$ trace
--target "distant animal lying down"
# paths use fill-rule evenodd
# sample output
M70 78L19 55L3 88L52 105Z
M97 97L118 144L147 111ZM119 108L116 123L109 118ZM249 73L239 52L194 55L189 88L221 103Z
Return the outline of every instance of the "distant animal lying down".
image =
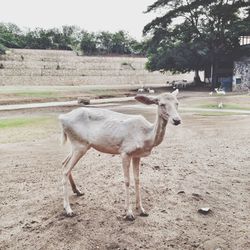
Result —
M132 159L134 176L136 196L136 208L141 216L148 216L142 205L140 190L139 172L140 164L140 158L150 155L152 149L161 143L164 137L167 123L170 122L174 125L180 125L181 119L177 111L178 105L178 101L176 97L178 93L178 89L171 93L163 93L156 97L141 95L134 96L136 100L147 105L154 104L158 105L157 112L157 117L155 123L151 124L142 115L129 115L116 112L105 109L93 108L88 108L82 107L65 114L58 116L62 126L62 135L64 143L68 138L71 143L72 150L62 163L63 165L63 179L64 201L64 207L68 216L72 216L73 212L69 204L68 183L69 179L73 192L80 196L82 194L75 184L71 172L73 168L84 154L91 148L93 148L103 153L116 154L121 154L125 183L125 206L126 214L125 219L130 220L135 220L130 203L129 189L130 183L130 164Z

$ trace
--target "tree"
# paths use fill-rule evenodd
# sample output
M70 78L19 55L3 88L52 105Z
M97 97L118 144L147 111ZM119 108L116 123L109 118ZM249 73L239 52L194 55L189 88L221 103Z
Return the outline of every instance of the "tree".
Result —
M106 55L111 54L124 55L122 54L131 55L141 55L143 52L144 47L143 44L138 42L134 39L130 37L127 33L123 31L119 31L114 33L104 31L96 34L84 32L82 39L81 46L81 48L84 54L93 55L91 54Z
M82 50L83 54L90 55L121 54L127 54L138 55L142 54L145 47L143 43L138 42L123 31L119 31L115 33L105 32L93 33L89 33L76 26L62 26L62 28L43 29L39 28L31 29L24 31L14 24L8 24L0 23L0 54L5 53L6 48L16 48L39 49L48 49L71 50Z
M101 32L100 32L96 35L97 43L98 50L100 54L110 54L112 51L112 47L113 41L112 43L113 34L109 32L103 31Z
M232 58L238 54L234 52L239 49L239 38L242 33L246 33L250 34L249 15L249 0L208 0L204 1L198 0L182 0L178 1L172 0L159 0L148 7L147 12L160 9L165 13L162 17L157 17L144 27L144 34L151 34L151 38L148 43L148 56L149 60L147 66L149 70L168 70L182 72L186 72L192 70L196 70L196 77L199 79L197 74L199 70L203 70L207 65L213 65L213 73L212 82L215 86L217 79L217 72L218 64L221 58Z
M53 43L50 34L47 30L38 28L34 29L36 30L31 31L29 30L24 37L24 48L35 49L46 49L53 48Z
M3 44L0 43L0 55L3 54L5 54L6 48Z
M130 35L126 32L121 30L113 34L112 33L111 52L115 54L120 54L139 55L143 54L143 48L144 50L143 43L136 42L136 40L129 36Z
M84 54L88 55L92 55L97 53L97 45L96 38L94 33L83 32L80 47Z
M130 54L128 43L127 44L128 39L128 35L123 31L118 31L112 35L112 45L111 49L112 53L119 54Z
M63 46L61 45L60 47L62 48L63 47L68 50L77 49L77 48L81 41L82 33L81 29L79 27L75 26L62 26L62 41L64 42Z
M10 23L4 24L6 23L0 23L0 44L2 48L1 50L4 51L6 47L16 48L20 48L21 47L20 45L22 42L22 34L20 29L14 24Z
M175 30L171 32L161 32L160 37L158 35L150 40L148 41L147 48L149 52L149 59L146 65L149 70L159 70L164 71L168 70L175 73L179 72L184 73L193 70L195 71L195 81L200 83L200 78L198 72L204 68L207 60L206 55L208 50L204 43L198 38L192 38L193 30L188 26L187 22L182 25L176 25ZM163 33L164 34L170 39L164 39Z

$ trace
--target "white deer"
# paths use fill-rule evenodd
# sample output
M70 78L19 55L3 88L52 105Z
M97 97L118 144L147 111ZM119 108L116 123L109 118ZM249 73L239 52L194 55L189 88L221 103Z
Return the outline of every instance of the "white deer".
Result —
M215 88L216 94L216 95L221 96L220 100L216 101L218 102L218 108L222 109L223 107L224 106L221 98L222 98L222 96L226 95L226 92L222 89Z
M144 92L144 88L142 88L144 87L140 88L136 91L141 93Z
M219 95L226 95L226 92L222 89L215 88L216 94Z
M147 88L147 90L150 94L154 94L155 92L153 89Z
M72 150L63 162L63 179L64 201L64 207L68 216L72 216L73 212L69 204L68 189L68 177L71 184L73 192L79 195L83 195L76 186L72 177L71 171L82 156L91 148L93 148L103 153L116 154L121 154L125 183L125 191L126 195L125 202L125 206L126 214L125 219L130 220L135 220L130 203L129 189L130 183L130 164L132 159L136 196L136 206L141 216L148 216L142 205L140 190L139 172L140 164L140 158L150 155L152 149L161 143L164 137L167 124L169 120L172 124L177 125L181 123L181 119L177 111L178 105L177 97L178 89L171 93L165 93L155 97L148 97L144 95L137 95L134 99L145 104L156 104L158 107L156 120L154 124L149 123L142 115L129 115L116 112L105 109L93 108L88 108L82 107L65 114L59 115L63 130L62 134L64 143L68 137L71 143Z

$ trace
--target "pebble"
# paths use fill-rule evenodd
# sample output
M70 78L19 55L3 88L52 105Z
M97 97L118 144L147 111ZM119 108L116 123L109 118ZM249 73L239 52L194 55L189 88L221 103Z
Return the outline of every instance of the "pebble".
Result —
M207 207L202 208L198 209L198 212L205 215L211 212L211 209Z

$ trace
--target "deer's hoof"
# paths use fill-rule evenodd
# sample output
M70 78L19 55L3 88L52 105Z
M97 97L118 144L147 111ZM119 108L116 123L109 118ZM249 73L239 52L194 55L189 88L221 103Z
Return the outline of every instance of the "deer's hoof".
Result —
M141 212L139 215L139 216L144 217L148 217L150 215L148 213L144 211L145 212Z
M65 208L65 213L64 213L66 217L74 217L76 214L70 209L71 210L66 210Z
M83 196L84 194L84 193L78 190L75 192L74 193L78 196Z
M133 214L129 214L127 215L123 218L127 221L134 221L135 219L134 215Z

